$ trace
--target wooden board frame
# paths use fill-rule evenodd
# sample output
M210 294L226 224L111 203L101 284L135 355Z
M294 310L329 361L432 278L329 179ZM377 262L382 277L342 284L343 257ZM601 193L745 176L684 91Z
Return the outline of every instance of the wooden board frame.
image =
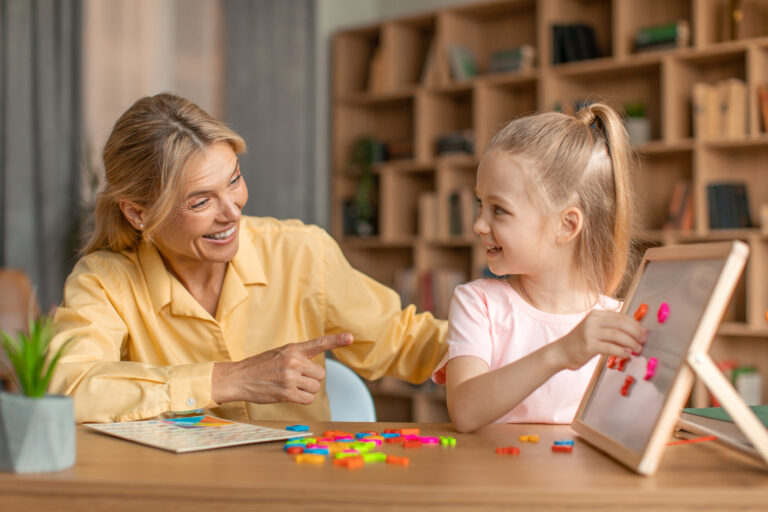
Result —
M598 430L585 421L585 416L602 374L605 370L607 356L602 356L571 426L584 440L638 473L649 476L656 471L664 449L673 432L680 413L692 388L694 376L698 376L706 386L721 403L751 442L762 460L768 465L768 434L762 424L711 360L708 351L749 255L749 247L743 242L733 241L729 242L671 246L649 249L645 254L623 304L622 313L627 314L633 298L648 264L657 261L674 261L724 259L724 264L712 291L667 395L644 450L638 451Z

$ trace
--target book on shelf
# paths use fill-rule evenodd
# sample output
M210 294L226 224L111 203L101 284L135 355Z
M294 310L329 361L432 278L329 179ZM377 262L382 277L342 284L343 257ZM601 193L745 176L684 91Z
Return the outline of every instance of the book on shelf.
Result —
M461 45L450 45L448 51L449 60L452 78L456 81L465 81L473 78L477 76L477 63L472 50L465 46Z
M757 85L757 97L760 114L761 123L763 132L768 132L768 82L764 82Z
M393 286L400 296L401 300L401 304L403 308L411 304L416 304L418 296L418 285L416 271L411 267L404 268L400 267L395 269L394 280Z
M519 71L521 72L533 69L535 60L535 48L531 45L526 44L517 47L495 51L490 55L488 70L489 73L498 73Z
M674 185L672 194L669 205L667 219L664 225L664 229L672 230L689 231L693 229L693 196L691 182L687 180L678 180Z
M716 138L719 127L719 104L717 92L715 86L702 82L698 82L693 85L692 90L692 105L693 127L694 137L704 140Z
M709 221L709 228L714 229L733 229L748 228L753 226L750 215L746 183L728 182L726 183L712 183L707 186L707 194Z
M476 206L475 195L472 189L468 188L463 188L452 192L448 195L449 206L448 210L449 214L449 235L467 238L471 237L473 233L473 225L476 214Z
M436 318L447 319L454 290L456 286L467 282L467 276L463 271L451 268L439 268L418 272L412 268L400 268L395 271L394 289L400 294L402 307L414 304L421 311L431 311Z
M717 92L720 110L719 123L720 121L719 133L720 137L727 139L741 139L746 137L747 131L747 86L744 81L736 78L731 78L717 82Z
M368 86L368 92L383 92L385 89L385 68L382 47L377 47L374 51L369 65Z
M690 23L686 20L678 20L672 22L639 28L635 35L634 42L636 52L651 51L689 46L691 38Z
M436 53L436 44L433 38L430 42L427 50L421 77L421 84L427 87L435 87L448 84L450 81L444 66L441 66Z
M420 237L428 239L435 239L438 235L438 204L436 192L424 192L418 196L418 233Z

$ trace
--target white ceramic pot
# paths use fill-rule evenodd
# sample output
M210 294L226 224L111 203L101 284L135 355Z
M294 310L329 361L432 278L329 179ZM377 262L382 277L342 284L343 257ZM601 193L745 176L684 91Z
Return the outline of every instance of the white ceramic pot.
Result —
M651 127L649 119L642 117L634 117L625 119L625 125L630 143L634 146L642 145L650 140L651 132Z
M47 395L41 398L31 398L20 394L0 392L0 470L18 473L49 472L71 467L75 461L75 425L72 400L69 396L55 395Z

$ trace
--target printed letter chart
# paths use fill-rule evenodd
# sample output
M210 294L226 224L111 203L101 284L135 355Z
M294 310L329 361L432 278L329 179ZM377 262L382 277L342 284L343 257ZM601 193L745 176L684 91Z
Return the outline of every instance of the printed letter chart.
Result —
M311 434L311 432L298 433L285 430L275 429L249 424L234 422L211 416L198 416L128 422L93 424L83 425L103 433L123 439L177 453L181 453L239 445L288 439Z

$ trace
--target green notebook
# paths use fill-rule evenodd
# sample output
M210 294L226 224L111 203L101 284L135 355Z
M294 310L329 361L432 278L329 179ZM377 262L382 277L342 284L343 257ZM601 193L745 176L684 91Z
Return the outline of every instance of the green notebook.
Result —
M732 420L726 411L721 407L712 407L708 408L686 408L682 411L686 413L713 419L732 422ZM764 425L764 426L768 427L768 405L759 405L757 406L750 406L750 408Z

